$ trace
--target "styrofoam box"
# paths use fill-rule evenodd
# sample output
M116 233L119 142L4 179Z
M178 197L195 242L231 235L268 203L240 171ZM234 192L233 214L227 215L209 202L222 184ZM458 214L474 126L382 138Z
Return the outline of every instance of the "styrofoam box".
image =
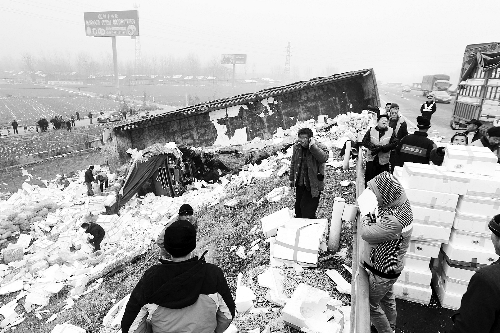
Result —
M499 213L500 207L500 197L492 198L481 197L475 196L469 196L465 195L460 197L457 205L457 209L466 214L476 214L479 212L483 215L494 216Z
M434 192L425 190L413 189L409 188L404 179L401 182L401 183L405 189L405 193L413 208L414 205L417 206L448 211L455 211L457 205L458 199L458 195L438 192Z
M455 229L452 229L450 238L450 242L452 242L460 246L469 247L476 247L483 248L489 250L493 252L496 251L491 240L491 231L489 234L469 232Z
M429 268L425 270L412 270L405 267L401 273L400 277L398 278L397 282L404 284L411 284L416 285L429 286L431 281L432 275L431 271Z
M490 232L488 225L491 220L494 216L480 215L475 215L463 213L457 209L453 226L455 229L473 232L486 233Z
M423 207L415 205L412 205L413 219L414 223L434 225L446 227L452 227L455 216L455 211L448 211Z
M446 243L449 241L449 237L451 232L451 227L446 227L431 225L426 225L417 223L413 223L413 228L411 236L411 240L425 241L434 242Z
M443 283L444 289L445 291L450 293L462 295L466 292L469 281L454 279L443 274L442 276L441 274L441 279Z
M440 251L441 246L441 242L428 242L415 240L411 240L409 244L408 253L416 254L416 255L428 257L437 258Z
M446 292L441 278L436 272L433 272L433 278L432 283L439 299L442 307L449 309L456 310L460 308L461 300L463 295L450 293L451 292Z
M412 254L410 253L406 253L403 260L403 265L405 269L416 271L424 271L428 270L430 266L430 262L431 258Z
M443 167L432 165L404 162L402 180L407 184L408 188L424 190L435 192L449 193L453 194L464 195L467 191L470 180L469 179L469 175L449 171Z
M431 286L420 286L408 284L404 284L397 281L393 286L393 291L396 297L402 299L427 305L429 304L432 295L432 291Z
M401 167L396 166L394 170L393 174L401 183L401 181L403 178L403 168Z
M495 173L497 158L495 154L489 149L485 147L464 146L458 145L447 145L445 149L445 156L442 165L445 168L450 171L486 175L492 175Z
M451 242L447 244L443 244L442 248L445 253L450 260L471 263L490 264L498 259L498 255L496 255L493 251L481 248L464 247Z
M471 269L460 268L451 266L445 261L447 260L443 260L440 264L442 265L442 269L444 274L449 277L454 279L466 281L470 281L471 277L477 272L475 270Z
M261 219L261 224L264 235L267 238L271 237L276 236L278 228L285 225L292 218L292 214L289 208L284 208L267 216L266 216Z
M487 197L491 197L496 198L500 197L500 177L491 177L491 175L499 175L496 171L489 176L473 175L471 173L470 177L471 181L467 190L466 195L474 196ZM496 166L500 169L500 164L497 163Z

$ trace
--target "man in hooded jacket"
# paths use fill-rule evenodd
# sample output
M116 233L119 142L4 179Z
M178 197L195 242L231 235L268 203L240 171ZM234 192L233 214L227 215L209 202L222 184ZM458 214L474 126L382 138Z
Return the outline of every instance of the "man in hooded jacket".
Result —
M377 329L378 333L390 333L395 332L397 313L393 287L404 267L403 259L408 249L412 230L413 217L411 207L402 186L396 178L388 172L383 172L368 182L366 190L372 191L376 196L378 204L378 217L371 214L362 218L361 236L368 244L362 264L367 271L369 278L369 293L370 315L372 325Z
M199 258L192 253L196 246L196 228L187 220L178 220L170 225L165 232L164 247L172 257L171 261L160 260L162 264L154 265L146 271L132 292L121 321L121 328L123 333L170 332L222 333L228 328L235 315L235 304L231 295L227 282L221 269L215 265L205 262L204 254Z

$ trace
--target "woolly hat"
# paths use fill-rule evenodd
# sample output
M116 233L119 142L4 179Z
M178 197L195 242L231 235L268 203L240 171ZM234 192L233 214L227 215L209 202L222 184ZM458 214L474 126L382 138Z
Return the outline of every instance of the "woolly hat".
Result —
M196 230L194 226L188 221L184 220L178 220L174 222L165 230L164 243L165 250L172 255L172 257L176 258L185 256L191 252L196 248Z
M417 119L417 127L420 129L427 129L431 127L430 122L430 120L425 118L421 116L418 116Z
M445 152L445 148L443 147L433 148L430 154L430 161L435 165L441 166L444 160Z
M496 126L488 129L487 133L489 137L500 137L500 126Z
M194 213L193 208L188 204L183 204L179 209L178 215L193 215Z
M495 216L494 216L492 220L490 221L488 226L491 231L498 237L500 237L500 214L499 214Z

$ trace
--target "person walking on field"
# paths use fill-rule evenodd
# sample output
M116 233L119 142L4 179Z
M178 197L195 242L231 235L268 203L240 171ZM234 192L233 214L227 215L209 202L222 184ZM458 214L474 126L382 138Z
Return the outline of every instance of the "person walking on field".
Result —
M393 287L404 267L404 257L408 249L413 227L413 216L411 207L403 187L395 177L388 172L383 172L368 182L366 191L372 191L378 201L377 216L372 212L362 218L361 236L368 244L364 257L360 262L367 271L369 279L369 302L371 323L376 329L378 333L395 333L397 313Z
M192 253L196 247L196 229L189 221L179 220L172 223L165 231L164 242L166 251L172 255L172 261L160 260L160 264L154 265L147 270L132 291L121 320L121 332L126 333L153 332L214 333L224 332L230 325L235 315L236 307L223 271L217 266L206 262L204 257L206 252L199 258Z
M12 123L11 123L13 130L13 134L19 134L18 129L18 124L16 120L14 119Z
M290 186L296 189L295 214L295 218L306 218L315 219L320 196L324 188L325 166L329 155L328 148L314 139L312 130L308 128L303 128L298 131L298 141L294 144L289 176Z
M500 331L500 260L497 261L487 266L481 268L474 274L470 280L466 291L461 300L461 304L457 313L452 316L454 324L450 333L467 333L471 332L478 333L496 333ZM491 232L491 238L496 254L500 256L500 214L493 217L488 226Z
M95 180L93 173L94 167L92 164L87 171L86 169L85 176L85 183L87 187L87 195L89 196L93 196L94 194L92 187L92 183L96 181Z
M420 110L422 116L426 119L431 120L432 116L436 111L436 104L434 99L434 95L428 94L427 97L427 101L422 104Z
M379 174L385 171L390 171L390 164L389 166L391 151L395 148L397 144L393 129L388 126L389 119L389 115L383 114L378 117L377 125L369 129L362 140L362 145L368 149L366 156L365 184Z
M184 204L179 208L179 212L170 219L170 221L183 220L188 221L194 225L197 230L197 224L194 216L194 212L192 207L188 204ZM160 250L160 258L166 260L171 260L172 256L165 250L164 242L164 238L166 229L170 226L171 222L167 222L166 226L160 233L157 239L156 243Z
M80 119L80 115L78 111L76 111L76 120L79 121Z
M419 130L403 138L398 144L396 150L396 165L402 167L405 162L419 163L424 164L429 164L430 160L431 151L438 146L433 141L429 139L427 133L430 127L430 121L422 116L417 116L417 126Z

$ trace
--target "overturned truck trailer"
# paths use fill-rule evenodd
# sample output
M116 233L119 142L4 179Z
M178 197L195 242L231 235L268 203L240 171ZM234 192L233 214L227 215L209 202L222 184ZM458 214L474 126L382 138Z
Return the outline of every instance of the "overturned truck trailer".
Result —
M332 118L340 114L350 112L360 112L370 106L379 106L379 99L374 72L371 68L333 75L266 89L260 91L212 101L195 105L129 122L116 126L107 140L107 149L112 161L114 156L120 164L127 160L126 151L130 148L143 149L155 143L174 142L180 146L184 145L202 147L207 147L216 145L225 146L245 143L256 138L269 139L280 128L286 130L298 122L316 118L321 114Z

